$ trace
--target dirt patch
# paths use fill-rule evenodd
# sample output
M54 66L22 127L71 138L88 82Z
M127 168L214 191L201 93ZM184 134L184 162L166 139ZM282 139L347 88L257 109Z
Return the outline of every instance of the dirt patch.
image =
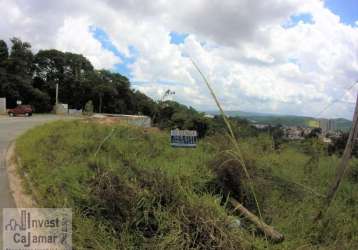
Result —
M20 175L18 171L18 159L16 159L15 148L15 143L11 143L11 144L7 151L5 159L9 182L10 190L15 202L17 208L18 207L27 208L38 207L36 202L30 194L26 193L24 188L23 185L23 179Z
M101 124L108 125L119 124L123 123L125 124L127 123L123 120L118 119L120 118L108 117L104 117L106 118L92 118L91 120L94 122Z
M104 114L96 114L94 115L89 117L83 122L92 122L100 124L108 125L119 124L133 125L135 126L147 128L151 127L151 118L147 116L135 115L124 115Z
M129 117L129 118L124 119L120 117L110 117L103 116L99 117L91 117L83 120L81 121L85 123L89 123L91 122L103 125L107 125L109 126L118 124L125 125L131 125L130 121L136 119L135 117L133 118ZM146 133L157 133L161 131L158 127L147 127L142 130Z
M105 125L122 124L123 124L123 121L119 120L121 119L111 117L95 118L91 117L83 120L84 123L88 123L92 122Z
M144 128L144 132L147 133L157 133L161 131L158 127L152 127L150 128Z

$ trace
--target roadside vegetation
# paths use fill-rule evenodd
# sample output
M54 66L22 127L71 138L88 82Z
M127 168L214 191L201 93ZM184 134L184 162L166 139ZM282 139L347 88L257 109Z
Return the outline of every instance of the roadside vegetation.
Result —
M321 222L313 223L321 199L334 175L339 158L336 154L329 155L326 147L315 138L307 139L303 142L281 142L277 146L271 134L255 130L242 120L232 122L234 132L241 137L238 141L247 169L250 174L264 221L272 225L285 236L285 241L277 244L265 240L265 236L230 206L229 197L234 198L258 216L257 207L247 178L240 163L231 159L229 152L233 147L226 134L218 129L223 121L216 117L216 123L208 129L208 136L202 139L196 149L170 148L168 132L127 126L101 125L86 120L65 122L59 121L32 129L17 139L16 149L20 159L19 172L33 185L28 189L42 207L72 207L74 214L74 245L76 249L275 249L358 249L358 161L354 158L334 202Z
M36 190L35 196L41 206L48 207L72 207L74 211L74 244L77 249L186 249L190 248L205 249L219 246L224 249L239 249L244 242L241 230L230 227L235 221L221 204L222 196L213 194L209 184L213 182L215 177L208 164L213 158L216 149L208 144L200 144L196 150L174 149L169 146L167 133L146 131L142 129L124 126L112 127L78 121L73 122L57 122L37 128L20 137L17 142L17 151L21 159L21 171L27 173ZM104 138L113 130L115 129L111 137L99 148Z

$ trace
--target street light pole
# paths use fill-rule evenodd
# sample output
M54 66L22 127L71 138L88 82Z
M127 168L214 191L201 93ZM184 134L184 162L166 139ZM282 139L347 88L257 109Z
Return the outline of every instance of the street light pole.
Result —
M56 107L58 104L58 82L56 85Z

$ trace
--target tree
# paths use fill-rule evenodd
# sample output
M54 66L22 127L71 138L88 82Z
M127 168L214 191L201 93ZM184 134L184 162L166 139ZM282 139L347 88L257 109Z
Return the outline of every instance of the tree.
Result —
M317 138L321 135L322 131L322 129L320 128L313 128L309 134L308 133L307 138Z
M8 70L10 73L17 74L25 78L31 79L33 70L33 55L31 50L31 46L30 44L26 42L22 42L20 39L16 38L12 38L11 40L12 44L11 51L9 58Z
M55 102L55 94L56 84L59 84L63 82L64 78L65 58L65 54L60 51L54 50L41 50L34 56L34 83L33 81L34 86L48 93L51 99L51 103L54 104Z
M342 135L338 137L333 137L332 139L332 143L328 145L328 153L329 155L336 154L340 156L342 155L344 150L347 143L348 137L349 137L349 133L342 133ZM356 142L353 145L352 154L353 156L358 157L358 146Z
M82 109L87 101L92 97L93 84L92 80L94 72L93 66L91 64L86 58L81 55L70 53L66 53L56 50L41 50L35 55L34 62L34 67L35 69L33 83L34 87L38 88L47 93L50 98L50 106L55 105L55 94L56 84L59 84L59 98L60 102L66 103L73 108Z
M55 93L56 85L59 84L59 102L67 103L70 108L83 109L90 100L95 110L108 113L139 114L151 116L154 122L163 128L172 128L193 129L197 130L200 136L204 136L210 128L208 120L193 108L172 101L164 100L167 96L175 94L172 90L167 90L160 101L156 102L138 90L131 89L129 79L120 74L106 70L95 70L89 60L82 55L73 53L66 53L56 50L41 50L34 56L31 51L31 45L16 38L12 38L10 54L6 43L0 39L0 95L7 98L10 107L16 105L16 100L21 100L26 104L31 104L36 112L49 112L55 103Z
M84 114L90 115L92 114L94 110L93 103L90 99L85 105L83 112L84 110Z
M136 109L140 114L149 116L154 118L154 113L155 115L158 111L158 107L159 108L156 102L152 99L147 96L141 92L137 90L133 92L133 98L132 100L133 104L131 104L136 107L131 107L131 109ZM133 105L134 104L135 102L135 105Z
M134 94L130 88L130 84L128 79L120 74L111 72L106 70L99 70L95 72L91 81L93 82L93 99L97 101L95 101L95 106L102 110L106 112L123 113L134 113L136 110L135 103L133 94Z
M2 64L8 60L9 52L8 54L8 49L7 45L4 40L0 40L0 67L4 65Z
M8 81L7 74L6 65L8 62L8 48L6 43L2 40L0 40L0 84L1 82L0 89L0 97L6 96L6 91L4 87L8 85Z
M69 53L65 53L65 63L63 71L63 79L60 85L60 91L59 97L62 102L69 104L70 107L78 109L82 109L92 93L93 87L95 83L92 81L94 72L94 68L87 58L81 55L77 54Z
M99 101L98 108L98 112L102 114L103 110L108 112L107 109L108 104L107 102L115 97L118 93L113 85L110 84L106 82L104 82L99 84L94 87L94 92L98 94ZM105 102L103 106L103 99L105 99L106 103ZM103 107L104 105L104 109L102 109Z
M30 49L31 47L30 43L23 42L17 38L11 39L12 45L10 55L6 61L6 52L4 52L5 48L4 44L2 45L3 57L7 63L5 64L6 78L2 84L1 92L7 99L8 106L11 107L16 106L16 100L21 100L25 103L29 103L32 98L33 89L32 84L33 62L33 55Z
M272 136L273 144L274 149L279 149L281 145L283 142L284 133L282 129L282 125L280 124L276 126L271 127L273 126L269 125L269 132Z

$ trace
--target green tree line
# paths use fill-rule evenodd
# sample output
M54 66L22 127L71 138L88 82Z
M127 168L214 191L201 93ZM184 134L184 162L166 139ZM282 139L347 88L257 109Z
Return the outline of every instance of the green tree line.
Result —
M55 104L55 94L56 84L59 84L59 99L61 103L66 103L72 108L79 109L83 109L86 103L92 99L96 112L120 113L133 114L142 113L146 115L152 115L155 111L156 107L155 103L152 99L141 93L130 88L130 83L128 79L120 74L104 70L96 70L92 65L88 59L81 55L67 52L63 52L56 50L41 50L34 55L31 50L31 45L16 38L12 38L10 50L4 40L0 40L0 96L5 96L9 107L16 106L16 100L20 100L24 103L32 105L36 112L50 112Z
M31 49L31 44L12 37L10 47L4 40L0 40L0 97L6 97L8 109L16 106L16 101L20 100L25 104L31 105L36 113L46 113L51 112L55 103L56 85L59 84L59 102L68 104L70 108L83 109L88 101L93 101L94 112L129 114L142 114L152 117L156 125L163 128L197 129L201 137L207 133L210 121L201 113L192 108L173 101L155 101L141 92L132 88L129 79L120 74L106 70L96 70L88 59L82 55L53 49L47 50L40 50L34 54Z

